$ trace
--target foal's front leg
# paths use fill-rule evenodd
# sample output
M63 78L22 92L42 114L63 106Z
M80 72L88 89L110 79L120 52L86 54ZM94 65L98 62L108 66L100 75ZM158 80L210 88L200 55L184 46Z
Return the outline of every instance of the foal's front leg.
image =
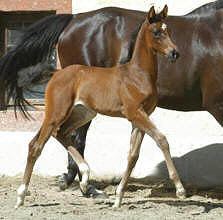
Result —
M116 190L116 197L117 195L113 208L117 208L121 206L121 202L124 194L125 187L126 187L129 176L130 176L133 169L134 168L139 156L140 149L143 138L145 133L141 130L135 127L133 127L131 135L130 145L130 149L128 159L127 169L126 170L122 177L121 181Z
M182 199L186 197L186 192L182 184L177 171L171 157L168 142L166 138L155 126L150 120L148 116L144 110L143 109L139 109L136 114L136 116L132 122L134 125L138 127L144 131L153 138L157 145L162 151L164 155L169 174L170 179L172 179L175 185L176 189L176 195L178 198L182 198Z

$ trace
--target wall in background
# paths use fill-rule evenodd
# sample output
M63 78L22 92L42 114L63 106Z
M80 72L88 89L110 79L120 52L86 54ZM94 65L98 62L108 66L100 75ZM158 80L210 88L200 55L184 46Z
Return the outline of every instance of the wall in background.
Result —
M137 10L146 11L151 7L151 5L155 4L159 7L163 7L167 3L169 7L169 14L174 15L183 15L204 4L214 1L215 0L161 0L130 0L80 0L73 0L72 2L73 14L77 13L89 11L104 7L113 6L131 9Z

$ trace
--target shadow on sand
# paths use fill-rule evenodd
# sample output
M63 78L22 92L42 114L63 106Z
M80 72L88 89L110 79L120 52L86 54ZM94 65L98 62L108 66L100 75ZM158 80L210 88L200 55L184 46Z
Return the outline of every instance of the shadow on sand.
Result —
M223 144L217 143L208 145L198 149L192 151L180 157L173 157L173 160L182 181L186 186L194 186L198 188L210 188L223 187ZM168 179L168 173L165 161L164 160L156 166L157 172L154 176L149 176L139 180L145 182L156 179Z

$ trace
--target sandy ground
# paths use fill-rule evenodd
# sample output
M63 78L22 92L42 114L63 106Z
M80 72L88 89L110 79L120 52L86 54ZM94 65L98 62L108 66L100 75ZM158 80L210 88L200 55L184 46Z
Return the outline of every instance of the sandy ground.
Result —
M114 193L117 186L97 182L93 184L98 188L105 191L110 198L106 201L90 198L84 198L78 188L78 183L74 183L70 188L62 192L58 192L57 180L57 176L46 177L33 175L30 186L31 195L26 197L25 206L17 210L13 209L16 202L16 191L22 180L21 176L8 177L0 174L0 219L16 220L25 219L54 219L70 219L108 219L126 219L130 220L137 219L156 219L160 220L191 219L212 219L217 220L223 219L223 190L217 189L206 190L204 191L189 189L187 199L182 201L175 198L175 191L172 184L157 182L153 184L142 185L134 183L130 184L125 195L122 208L113 211L112 207L115 197ZM173 142L179 145L177 153L181 154L186 148L194 149L192 145L197 145L201 142L202 146L212 143L222 143L222 128L213 120L213 124L206 121L206 114L201 113L194 115L185 113L184 116L166 113L164 111L163 114L153 117L164 132L167 125L167 118L170 130L166 131L167 134L174 134ZM15 121L11 111L7 114L1 114L0 131L36 131L40 125L44 113L36 112L35 117L38 120L25 123L21 120ZM106 133L101 131L96 137L106 136ZM97 123L92 127L89 132L93 132L94 127ZM101 139L98 144L103 145ZM181 137L178 142L176 142L177 138ZM89 141L92 136L89 135ZM110 123L108 127L112 127ZM209 139L206 138L213 137Z
M178 219L203 219L201 220L209 219L219 220L223 218L223 191L217 190L202 191L190 190L188 193L188 198L182 201L175 198L175 192L170 183L159 183L147 185L142 185L134 183L129 184L127 191L123 200L123 206L116 210L111 209L115 198L114 194L116 186L110 184L108 185L101 183L93 183L100 189L105 191L110 198L106 201L90 198L84 198L78 188L77 182L73 184L70 188L65 191L59 192L56 182L57 177L41 177L33 175L30 187L30 195L26 197L25 206L15 210L14 207L16 199L16 190L21 182L21 177L0 177L0 219L16 220L25 219L64 219L62 220L71 219L126 219L130 220L137 219L162 219L169 219L173 220Z

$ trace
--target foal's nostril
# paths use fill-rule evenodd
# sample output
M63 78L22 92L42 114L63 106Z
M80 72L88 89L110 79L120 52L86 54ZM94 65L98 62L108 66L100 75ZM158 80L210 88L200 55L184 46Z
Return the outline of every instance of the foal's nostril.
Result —
M174 58L177 59L179 58L180 54L177 50L174 50Z
M179 58L180 55L178 51L174 49L169 52L169 57L175 59Z

